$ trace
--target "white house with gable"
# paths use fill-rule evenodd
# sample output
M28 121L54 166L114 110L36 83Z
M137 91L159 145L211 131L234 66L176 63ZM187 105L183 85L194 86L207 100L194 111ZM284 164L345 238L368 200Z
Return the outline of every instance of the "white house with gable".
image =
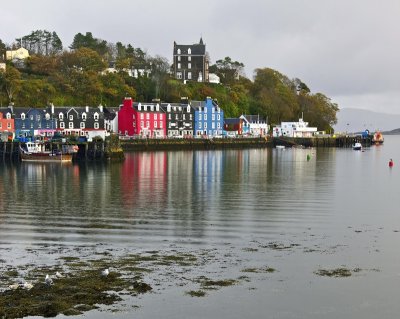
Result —
M273 137L278 137L282 136L291 137L311 137L317 132L317 128L315 127L308 127L308 122L304 122L303 118L300 118L298 122L281 122L281 126L275 126L273 129Z

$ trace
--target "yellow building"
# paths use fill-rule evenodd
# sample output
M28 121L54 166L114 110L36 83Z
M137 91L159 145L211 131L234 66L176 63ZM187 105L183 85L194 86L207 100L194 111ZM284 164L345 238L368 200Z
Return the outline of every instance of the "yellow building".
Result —
M16 59L23 60L29 57L29 53L27 49L21 47L20 49L14 50L6 51L6 60L12 60Z

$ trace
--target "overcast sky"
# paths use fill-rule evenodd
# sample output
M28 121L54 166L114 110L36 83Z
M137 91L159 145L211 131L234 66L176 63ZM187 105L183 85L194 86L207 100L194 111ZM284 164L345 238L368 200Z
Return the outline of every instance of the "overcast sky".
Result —
M57 32L66 47L70 45L75 34L91 31L94 36L114 43L119 41L144 49L151 55L160 55L172 60L173 40L180 44L196 44L202 35L212 63L228 55L234 60L244 63L247 77L253 79L254 69L266 67L275 69L291 78L299 78L308 85L313 93L322 92L328 96L342 108L360 108L382 112L400 114L400 0L203 0L199 1L185 0L115 0L111 1L93 0L23 0L19 1L1 1L0 39L9 44L17 38L28 34L33 30L44 29Z

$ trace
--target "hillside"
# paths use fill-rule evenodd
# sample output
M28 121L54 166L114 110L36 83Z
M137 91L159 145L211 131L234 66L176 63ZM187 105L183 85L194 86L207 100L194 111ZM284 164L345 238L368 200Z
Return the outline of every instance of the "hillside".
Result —
M337 114L338 123L334 126L335 132L359 132L368 129L372 132L378 130L388 132L400 128L400 114L391 114L375 112L361 109L355 109L347 108L345 109L341 109ZM391 133L394 134L399 134L397 133Z

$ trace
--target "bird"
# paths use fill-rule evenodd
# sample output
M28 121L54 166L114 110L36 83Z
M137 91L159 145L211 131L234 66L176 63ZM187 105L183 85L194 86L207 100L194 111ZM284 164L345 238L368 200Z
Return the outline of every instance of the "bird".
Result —
M47 273L45 279L45 284L49 286L53 284L53 281Z
M25 289L29 290L33 288L33 284L26 282L25 281L22 287Z
M59 272L57 270L56 275L57 278L61 278L64 276Z
M107 268L103 270L102 269L101 275L104 276L108 276L109 274L109 269Z
M19 288L20 286L20 285L16 283L17 284L12 284L8 286L11 290L15 290Z

